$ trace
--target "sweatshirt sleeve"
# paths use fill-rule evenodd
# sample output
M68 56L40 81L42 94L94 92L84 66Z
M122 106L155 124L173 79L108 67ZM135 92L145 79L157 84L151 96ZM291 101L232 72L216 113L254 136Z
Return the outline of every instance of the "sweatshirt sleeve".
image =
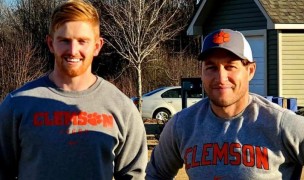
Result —
M286 152L291 159L291 161L302 166L304 165L304 130L303 132L304 124L304 117L299 115L293 114L293 113L286 110L283 115L282 118L282 124L281 122L282 128L282 138L283 144L286 150Z
M149 162L147 166L146 173L146 179L149 180L160 180L158 179L167 180L172 180L177 174L179 169L182 168L183 164L183 160L181 159L177 141L178 141L178 138L175 125L177 120L177 115L176 115L170 120L169 120L162 132L160 137L159 144L155 147L153 151Z
M143 122L141 117L138 111L135 106L129 109L131 111L124 128L124 132L123 143L115 159L115 169L114 176L116 180L125 179L131 179L140 180L144 179L145 174L145 170L147 163L148 158L147 149L147 143L146 134Z
M18 140L18 124L14 117L13 111L10 105L11 101L10 95L9 97L8 95L0 105L0 179L11 180L16 179L18 170L18 151L19 147Z

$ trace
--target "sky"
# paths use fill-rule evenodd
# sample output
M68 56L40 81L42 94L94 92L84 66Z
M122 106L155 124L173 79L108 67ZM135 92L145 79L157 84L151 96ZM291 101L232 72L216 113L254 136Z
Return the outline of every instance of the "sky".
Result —
M0 0L1 1L2 1L6 4L9 5L13 4L11 3L15 1L16 0Z

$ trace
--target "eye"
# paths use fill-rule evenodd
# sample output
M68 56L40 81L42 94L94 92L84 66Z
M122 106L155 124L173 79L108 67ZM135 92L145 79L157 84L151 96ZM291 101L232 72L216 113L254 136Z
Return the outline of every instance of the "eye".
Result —
M205 70L216 70L216 66L206 66Z
M225 68L228 70L232 70L237 69L237 66L233 65L227 65Z
M89 40L84 39L80 39L78 42L81 44L85 44L89 42Z
M66 44L70 42L68 39L60 39L59 42L64 43Z
M232 65L228 65L230 66L227 66L227 68L234 68L236 67Z

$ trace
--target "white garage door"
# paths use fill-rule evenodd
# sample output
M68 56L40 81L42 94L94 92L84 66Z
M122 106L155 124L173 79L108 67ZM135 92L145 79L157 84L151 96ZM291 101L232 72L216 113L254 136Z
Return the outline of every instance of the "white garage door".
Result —
M265 39L263 35L248 35L244 34L249 43L252 49L253 54L253 58L256 62L257 68L253 79L251 80L250 85L250 92L256 93L266 97L267 93L267 87L266 70L265 45Z

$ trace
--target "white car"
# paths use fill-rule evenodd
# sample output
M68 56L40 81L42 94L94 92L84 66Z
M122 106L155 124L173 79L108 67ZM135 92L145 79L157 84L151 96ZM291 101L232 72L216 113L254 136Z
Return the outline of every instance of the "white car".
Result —
M173 115L181 110L182 110L182 96L181 87L179 86L174 86L172 87L164 87L156 89L143 95L142 100L142 117L145 118L150 118L162 120L166 121L170 119ZM188 107L194 104L202 99L202 92L200 91L188 91L187 94L187 107ZM136 99L138 102L138 98L133 98L134 103L136 104Z

